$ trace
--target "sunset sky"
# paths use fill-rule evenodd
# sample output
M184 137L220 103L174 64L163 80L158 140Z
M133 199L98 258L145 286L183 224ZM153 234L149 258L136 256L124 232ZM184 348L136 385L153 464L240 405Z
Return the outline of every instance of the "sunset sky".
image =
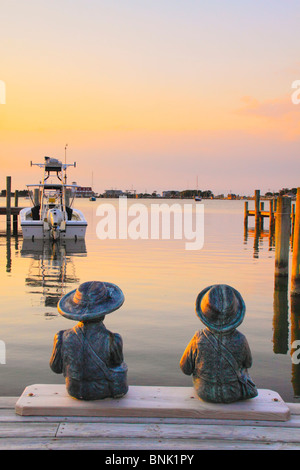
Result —
M98 192L113 188L146 191L195 188L198 175L199 189L211 189L215 194L232 192L242 194L253 194L258 187L262 192L300 186L300 105L292 103L293 82L300 79L300 2L292 0L159 0L0 0L0 79L6 84L6 104L0 104L0 189L5 187L5 177L11 174L13 188L21 189L40 178L40 170L30 167L30 161L39 162L47 155L64 159L64 147L68 144L67 162L77 161L77 168L69 171L69 179L85 186L91 185L93 173L94 190Z

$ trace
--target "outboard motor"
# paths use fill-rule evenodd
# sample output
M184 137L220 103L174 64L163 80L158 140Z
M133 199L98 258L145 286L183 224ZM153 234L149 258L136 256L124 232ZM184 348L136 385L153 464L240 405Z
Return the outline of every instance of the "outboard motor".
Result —
M52 234L52 238L55 240L59 239L60 233L60 226L64 219L63 214L60 209L56 208L52 208L54 209L49 209L47 213L47 220Z

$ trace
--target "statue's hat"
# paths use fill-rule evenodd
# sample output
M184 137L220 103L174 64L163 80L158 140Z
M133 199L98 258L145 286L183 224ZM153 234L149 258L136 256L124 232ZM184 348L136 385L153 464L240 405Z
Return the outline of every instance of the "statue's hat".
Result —
M224 284L217 284L208 287L201 291L197 297L195 307L196 313L203 323L213 332L220 333L222 332L226 333L236 328L244 319L246 307L242 297L238 291L232 287Z
M59 300L57 307L60 314L69 319L85 322L99 320L105 316L121 307L125 299L122 290L114 284L108 282L93 281L89 282L85 282L76 289L68 293Z

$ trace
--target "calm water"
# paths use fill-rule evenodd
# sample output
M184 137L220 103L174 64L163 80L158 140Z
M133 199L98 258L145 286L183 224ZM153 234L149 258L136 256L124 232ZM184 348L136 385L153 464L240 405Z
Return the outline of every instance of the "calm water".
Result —
M85 213L89 223L85 243L65 247L41 247L34 252L23 244L22 237L8 239L0 237L1 307L0 339L6 344L6 364L0 364L0 395L20 395L26 386L35 383L64 383L63 377L52 372L49 367L53 338L57 331L72 327L75 323L60 316L55 308L59 298L85 281L94 280L110 281L119 285L125 294L125 302L121 309L106 317L105 324L111 330L119 333L123 336L125 360L129 369L129 384L136 385L192 386L191 378L183 375L179 367L180 358L193 333L203 326L194 313L194 305L197 295L204 287L216 283L225 283L233 286L242 294L247 308L245 320L239 328L247 337L253 356L253 366L249 372L258 387L276 390L287 401L296 401L300 393L300 365L293 365L291 359L291 342L300 338L298 327L299 306L291 305L288 287L279 290L274 285L274 242L268 238L268 222L258 240L251 227L255 220L250 218L248 234L244 233L243 217L244 201L204 201L205 223L205 244L200 251L186 251L184 240L98 240L95 228L100 219L95 210L102 201L76 200L75 205ZM148 206L155 200L138 200ZM118 209L118 200L103 201L113 203ZM4 228L5 218L1 217L0 228ZM28 200L21 200L20 205L28 205ZM181 204L192 201L169 201ZM138 201L128 200L129 205Z

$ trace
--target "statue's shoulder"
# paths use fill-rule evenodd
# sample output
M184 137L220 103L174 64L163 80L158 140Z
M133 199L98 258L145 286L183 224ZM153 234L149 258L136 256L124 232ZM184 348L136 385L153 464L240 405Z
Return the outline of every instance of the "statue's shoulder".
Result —
M244 341L242 342L247 341L246 338L246 336L242 333L236 329L235 329L232 334L232 338L235 340Z
M205 334L204 336L203 330L197 330L194 335L193 339L198 342L200 342L204 340L205 338Z

